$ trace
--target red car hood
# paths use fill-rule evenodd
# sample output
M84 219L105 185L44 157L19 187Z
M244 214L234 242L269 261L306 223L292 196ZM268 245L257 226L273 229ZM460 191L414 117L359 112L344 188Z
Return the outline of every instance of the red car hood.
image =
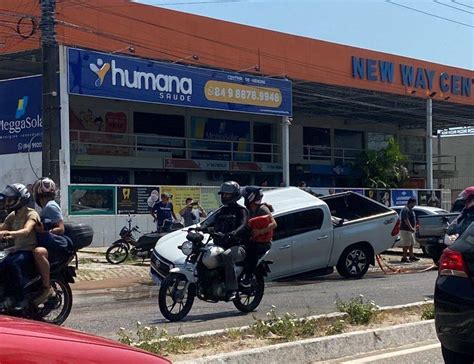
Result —
M151 357L155 357L157 360L162 359L161 363L171 363L165 359L161 358L154 355L132 347L107 339L73 330L39 322L22 319L0 315L0 337L4 335L18 337L19 341L33 342L38 338L42 343L45 339L52 345L56 343L59 346L77 343L88 345L92 348L102 347L105 349L109 348L113 350L129 352L131 351Z

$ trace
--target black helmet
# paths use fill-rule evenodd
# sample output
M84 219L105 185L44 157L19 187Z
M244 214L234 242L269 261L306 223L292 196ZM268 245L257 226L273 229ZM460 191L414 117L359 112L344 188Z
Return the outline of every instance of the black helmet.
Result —
M235 203L242 197L240 187L238 183L234 181L228 181L223 183L220 187L218 194L221 195L221 201L223 205L228 205L234 203ZM223 194L231 194L231 197L224 197Z
M255 186L247 186L242 190L242 194L245 200L245 205L248 209L251 203L256 202L258 203L263 197L263 192L261 187Z
M2 196L2 200L4 200L4 204L5 208L8 212L16 211L28 204L31 198L31 194L23 184L16 183L18 184L7 185L0 195Z

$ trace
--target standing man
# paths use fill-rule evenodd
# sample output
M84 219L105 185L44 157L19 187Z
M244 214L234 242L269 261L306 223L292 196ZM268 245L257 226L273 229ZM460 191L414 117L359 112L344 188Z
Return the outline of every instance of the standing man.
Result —
M161 193L161 201L156 202L152 208L151 213L155 220L157 224L157 232L168 232L170 231L173 220L177 220L176 216L173 209L173 205L170 201L170 195L167 193Z
M185 200L186 206L178 212L183 217L184 221L184 226L187 227L199 223L201 217L206 217L207 215L205 211L199 203L198 201L195 201L190 197Z
M400 245L403 250L403 254L401 260L402 263L406 263L410 261L417 261L420 259L415 256L413 252L413 248L415 241L416 221L416 217L413 209L416 204L416 200L414 197L410 197L407 202L406 206L402 210L400 216L401 221L400 228ZM407 258L407 253L409 254L409 258Z

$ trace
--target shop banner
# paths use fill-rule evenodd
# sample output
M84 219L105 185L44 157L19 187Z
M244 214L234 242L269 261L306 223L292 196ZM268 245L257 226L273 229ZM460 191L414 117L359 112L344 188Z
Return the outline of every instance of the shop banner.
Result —
M287 116L292 116L292 83L288 80L267 78L248 75L146 60L111 54L68 48L68 91L72 94L171 105L270 115Z
M34 152L42 150L42 114L41 110L42 80L41 76L29 77L0 81L0 154L12 154L26 152L30 151Z
M160 194L160 187L148 187L126 186L119 186L117 189L117 214L149 214L152 207L158 201Z
M218 187L214 188L210 187L202 187L201 190L201 205L205 210L208 214L209 212L217 210L220 206L221 205L220 198L218 194L219 189Z
M188 169L197 170L204 170L229 171L229 162L225 161L201 160L178 159L166 158L164 160L164 169L183 169L190 170Z
M411 190L406 189L408 190L393 190L391 191L392 203L393 206L405 206L409 198L413 197L417 198L417 192L418 191L409 189Z

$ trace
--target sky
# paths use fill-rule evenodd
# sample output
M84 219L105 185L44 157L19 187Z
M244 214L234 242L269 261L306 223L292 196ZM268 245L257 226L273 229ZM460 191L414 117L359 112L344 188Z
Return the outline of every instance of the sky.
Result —
M135 0L139 2L170 9L303 36L383 52L409 57L467 69L474 70L474 0L296 0Z

